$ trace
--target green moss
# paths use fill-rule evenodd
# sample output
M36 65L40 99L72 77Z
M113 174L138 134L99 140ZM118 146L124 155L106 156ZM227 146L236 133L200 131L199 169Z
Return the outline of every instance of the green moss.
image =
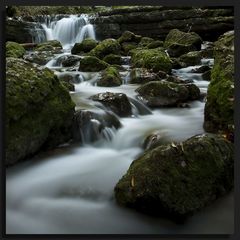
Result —
M9 40L6 44L6 57L22 58L25 53L25 49L19 44L15 42L11 42Z
M89 52L90 57L91 56L94 56L99 58L102 59L106 56L110 54L120 54L121 48L120 44L114 39L106 39L101 42L93 49Z
M159 47L163 47L163 41L157 40L156 41L150 42L147 46L148 49L158 48Z
M80 64L79 71L88 72L97 72L102 70L108 67L110 65L105 62L101 60L96 57L92 56L87 56L80 60Z
M78 54L84 52L82 53L86 53L90 51L96 47L98 43L96 40L88 38L89 39L85 39L80 43L75 43L75 44L71 50L71 53L74 54Z
M141 47L145 47L150 44L154 42L154 39L153 39L149 37L142 37L140 42L139 43L140 48Z
M120 55L110 54L106 56L105 56L103 60L104 61L112 65L114 64L121 65L122 61L122 60Z
M118 38L118 42L121 44L125 42L132 42L139 43L141 39L141 36L140 35L136 35L132 32L129 31L125 31L121 36L122 37Z
M132 52L132 58L131 60L135 68L136 67L141 67L153 70L155 72L162 71L167 72L167 73L171 71L172 67L171 61L170 59L164 51L160 48L155 48L157 49L134 49L136 50Z
M186 63L185 64L186 66L190 66L199 65L201 62L201 53L197 51L192 51L194 52L189 52L179 57L180 62Z
M97 83L98 86L111 87L116 86L120 86L122 83L121 77L117 69L111 66L111 67L106 68L102 74L102 76Z
M36 48L34 49L37 51L48 51L61 50L62 48L62 46L60 42L56 40L52 40L42 43L38 44Z

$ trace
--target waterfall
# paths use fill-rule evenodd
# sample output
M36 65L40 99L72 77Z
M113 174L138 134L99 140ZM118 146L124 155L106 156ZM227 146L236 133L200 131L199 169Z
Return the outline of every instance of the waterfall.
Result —
M88 16L86 15L82 15L78 16L74 15L69 15L71 16L65 16L60 19L58 17L54 18L50 18L49 16L46 16L44 20L41 24L45 32L46 38L46 40L56 40L60 41L63 46L64 49L68 49L72 47L76 42L80 42L84 40L85 38L89 38L96 39L94 30L93 25L91 25L88 21Z

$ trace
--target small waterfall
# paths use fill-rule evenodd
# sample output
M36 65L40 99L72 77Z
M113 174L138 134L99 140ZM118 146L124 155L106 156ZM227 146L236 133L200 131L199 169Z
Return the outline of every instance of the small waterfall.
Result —
M60 41L63 46L64 49L68 49L72 47L76 42L80 42L84 40L85 38L89 38L96 39L94 30L93 25L89 24L87 15L82 15L78 16L74 15L69 15L71 16L65 16L60 19L56 15L56 18L50 18L48 15L42 23L42 26L45 31L47 41L48 40L56 40Z

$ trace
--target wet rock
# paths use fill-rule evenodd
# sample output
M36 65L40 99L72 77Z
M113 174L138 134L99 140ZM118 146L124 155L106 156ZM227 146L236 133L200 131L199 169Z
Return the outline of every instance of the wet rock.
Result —
M171 75L167 77L166 81L169 82L180 84L184 84L189 83L187 81L183 80L176 76Z
M65 67L70 67L75 66L79 61L80 63L80 58L76 56L68 55L70 56L66 56L66 59L62 61L62 66Z
M21 59L11 58L7 58L6 65L6 150L6 165L11 165L21 161L29 156L34 154L42 148L52 148L63 142L68 141L71 137L70 131L73 117L75 104L73 103L67 90L62 86L57 78L52 71L46 68L42 69L34 66L30 63Z
M80 43L75 43L75 44L71 50L72 55L73 54L77 54L86 53L90 51L96 47L98 43L96 40L92 39L85 39Z
M142 68L135 68L131 70L130 75L130 83L133 84L144 84L148 82L154 81L158 81L162 80L157 73L151 72L149 70Z
M188 91L189 91L189 95L188 100L199 100L200 98L200 89L194 84L186 84L183 86L187 87Z
M134 42L123 42L121 45L123 53L123 55L129 55L129 52L132 50L137 48L138 46L138 44Z
M75 91L75 87L74 84L73 84L69 82L64 81L60 81L63 86L69 91Z
M96 57L92 56L87 56L83 58L80 61L79 71L88 72L97 72L106 69L108 66L109 65L105 62L101 60Z
M183 62L185 66L185 67L198 65L201 64L201 53L199 51L195 51L193 52L189 52L185 54L180 56L179 58L180 62Z
M116 114L121 117L125 117L133 115L132 114L131 105L125 93L118 93L104 92L106 93L102 93L91 96L90 99L94 100L95 101L101 102L104 106L108 108Z
M208 67L210 66L204 65L202 66L201 66L195 69L191 70L192 73L205 73L205 72L210 70L212 68Z
M133 50L132 55L132 60L131 58L132 63L134 66L135 67L141 68L141 67L145 68L150 69L155 72L162 71L166 72L167 73L171 71L172 67L171 61L167 54L161 48L158 48L154 49L137 49Z
M168 138L167 137L164 133L156 131L156 132L151 133L150 135L146 137L143 143L143 147L146 151L147 150L153 149L157 147L165 144L170 143L170 139Z
M25 49L19 44L15 42L11 42L9 40L6 44L6 57L22 58L25 52Z
M178 30L178 29L174 29L170 31L166 38L164 43L164 47L168 49L168 52L171 57L178 57L182 55L191 51L196 51L201 49L201 45L202 41L201 37L197 34L193 32L189 33L186 33Z
M62 49L62 46L60 42L56 40L52 40L42 43L38 44L36 48L34 49L37 51L50 51L54 53L61 53Z
M157 40L155 41L154 41L148 44L147 47L148 49L152 49L160 47L163 47L163 41Z
M202 74L202 78L205 80L206 80L210 81L211 79L211 70L209 70L207 71Z
M93 49L89 52L90 57L91 56L94 56L99 58L102 59L106 56L110 54L114 54L119 55L121 50L121 47L117 40L113 39L106 39L101 42Z
M139 43L140 48L141 47L145 47L154 42L154 39L147 37L142 37L140 42Z
M54 53L47 51L33 51L35 52L30 52L26 54L23 56L24 60L28 61L32 63L35 63L39 65L44 65L48 63L54 56Z
M145 213L167 217L179 222L184 220L189 216L208 205L212 204L219 197L227 193L233 188L234 178L234 156L233 144L221 136L215 135L197 135L181 143L166 144L145 152L145 153L133 162L127 172L119 181L115 187L115 196L117 203L123 206L136 209Z
M204 115L204 127L206 131L212 132L216 132L220 130L225 131L232 131L234 124L234 32L230 31L221 36L218 41L215 42L214 47L214 55L215 59L214 64L211 75L211 81L208 88L207 97L207 101L205 106Z
M101 139L105 139L110 140L112 136L108 134L107 129L117 129L121 127L121 124L117 117L113 113L109 112L96 111L80 110L75 113L73 124L73 128L72 132L73 136L73 140L76 142L87 143L93 142Z
M103 60L104 61L112 65L115 64L120 65L122 64L122 60L120 55L110 54L106 56L105 56Z
M100 86L105 87L109 87L120 86L122 83L121 77L117 69L111 66L111 67L106 68L102 73L101 78L98 80L97 85Z
M140 35L136 35L132 32L128 31L127 31L123 32L123 33L119 39L118 37L118 42L121 44L125 42L132 42L139 43L141 39L141 36Z

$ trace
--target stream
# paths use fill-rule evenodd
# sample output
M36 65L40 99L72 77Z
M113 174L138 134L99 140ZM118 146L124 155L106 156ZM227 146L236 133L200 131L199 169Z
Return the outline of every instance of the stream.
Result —
M62 67L61 61L57 61L60 57L70 55L71 48L75 42L81 42L86 36L95 38L91 24L85 19L81 22L77 17L71 16L71 29L68 21L64 18L53 23L44 23L48 40L55 39L63 35L63 29L68 29L68 33L64 39L59 39L63 45L64 53L58 54L45 65L59 75L70 74L76 78L75 91L71 92L71 96L76 105L76 109L85 109L98 112L105 112L104 107L88 98L94 94L106 92L124 93L132 100L132 117L118 118L122 125L118 130L106 127L102 135L98 136L97 141L90 141L88 135L84 136L84 144L64 144L51 151L41 153L29 160L7 169L6 188L6 234L217 234L231 234L233 230L234 213L233 202L234 197L232 193L218 200L211 206L207 207L190 218L183 224L177 224L164 218L158 218L142 214L133 210L124 208L117 205L114 198L114 187L119 180L127 171L132 161L143 152L142 145L145 138L153 132L157 132L174 141L181 141L198 134L203 133L204 101L192 101L189 108L176 108L150 109L136 99L135 89L140 85L134 84L128 84L129 77L130 61L129 57L125 57L124 70L120 72L123 84L118 87L96 87L96 81L100 78L100 73L90 73L74 71ZM203 80L201 74L192 73L192 70L200 66L193 66L175 70L172 73L184 80L192 79L202 92L206 94L209 81ZM201 64L212 66L214 59L203 59ZM82 32L74 32L76 20L82 27Z

